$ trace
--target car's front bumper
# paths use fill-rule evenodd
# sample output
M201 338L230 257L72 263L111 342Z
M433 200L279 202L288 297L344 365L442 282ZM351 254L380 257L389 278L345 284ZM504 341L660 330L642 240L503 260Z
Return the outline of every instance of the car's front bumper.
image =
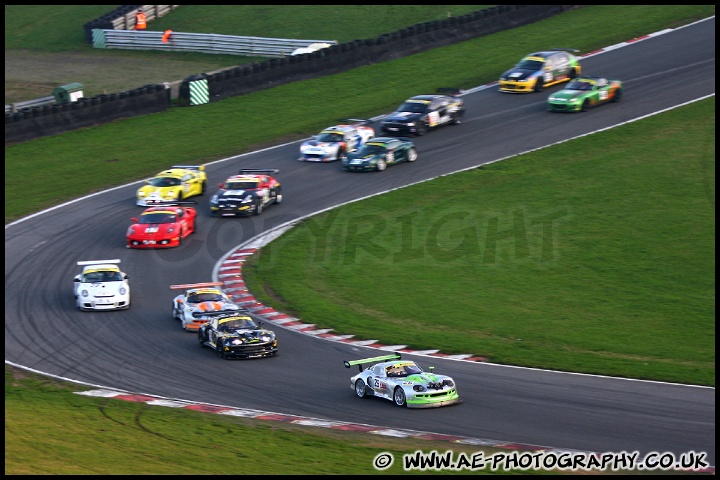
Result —
M415 393L412 397L408 395L406 400L408 408L429 408L438 407L456 404L462 402L462 400L454 387L453 389L447 392L431 392Z
M245 216L255 214L256 206L252 204L242 204L238 206L229 206L211 205L210 209L212 215L219 216Z
M307 154L302 154L298 159L298 161L313 162L320 163L324 163L331 162L339 160L336 154L321 154L309 153Z
M165 238L139 236L127 237L127 247L130 248L141 249L164 248L177 247L180 242L179 236L175 237Z
M536 86L536 81L530 82L501 81L502 80L498 82L499 86L499 90L503 92L516 93L529 93L534 91Z
M258 358L278 355L278 349L277 345L269 344L251 345L247 345L235 347L229 347L224 350L224 356L227 358Z
M396 136L398 135L402 136L417 135L417 129L415 124L389 123L381 125L381 130L384 134L392 136Z
M562 103L547 103L547 110L553 112L576 112L581 111L581 104L573 102L572 103L568 102Z
M81 310L90 311L94 311L117 310L129 308L129 298L125 297L103 297L105 298L85 299L81 298L78 302L78 305Z

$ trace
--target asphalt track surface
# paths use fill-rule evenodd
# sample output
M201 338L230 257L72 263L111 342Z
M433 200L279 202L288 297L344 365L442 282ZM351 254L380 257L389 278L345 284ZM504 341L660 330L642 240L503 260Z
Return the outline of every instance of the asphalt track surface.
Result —
M396 165L381 173L345 173L337 163L321 164L297 162L299 143L287 144L207 165L209 185L217 184L241 168L279 168L286 201L268 209L259 217L236 219L210 217L206 211L208 196L200 197L198 231L179 248L159 251L126 250L125 232L131 218L143 209L133 204L137 183L91 196L27 218L5 227L5 357L7 362L76 381L171 398L324 419L568 449L599 452L707 452L711 466L715 461L715 389L546 371L433 358L436 372L454 376L464 402L456 406L423 410L399 409L389 401L357 399L348 380L354 372L343 367L343 360L379 355L377 350L328 341L276 326L281 354L268 360L224 361L199 346L195 335L184 332L171 316L172 284L210 281L214 266L225 253L271 227L348 201L497 160L626 122L708 96L715 92L715 18L585 57L582 62L584 73L620 78L626 84L622 101L577 114L551 114L544 109L548 92L523 95L502 94L492 87L474 89L465 96L467 116L461 125L444 127L416 139L419 155L417 163ZM132 308L124 312L77 312L72 295L72 279L79 271L75 261L118 258L131 278ZM427 357L416 356L418 363L428 366Z

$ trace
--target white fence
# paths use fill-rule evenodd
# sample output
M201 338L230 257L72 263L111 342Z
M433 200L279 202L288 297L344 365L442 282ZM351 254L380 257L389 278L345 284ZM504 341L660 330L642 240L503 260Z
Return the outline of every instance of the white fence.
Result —
M92 29L93 43L94 48L179 51L203 53L226 54L253 57L281 57L291 55L297 48L305 48L315 43L323 43L335 46L338 42L334 40L306 40L236 36L216 34L173 32L122 30ZM162 41L165 35L167 41Z

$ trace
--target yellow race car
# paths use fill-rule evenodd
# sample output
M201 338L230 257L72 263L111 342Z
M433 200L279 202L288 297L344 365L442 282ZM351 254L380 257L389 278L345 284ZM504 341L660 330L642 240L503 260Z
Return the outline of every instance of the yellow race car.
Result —
M194 165L192 166L173 166L169 169L159 173L154 177L146 181L146 184L139 188L136 194L136 204L140 206L150 206L175 201L180 201L192 196L205 194L207 187L207 178L204 165Z

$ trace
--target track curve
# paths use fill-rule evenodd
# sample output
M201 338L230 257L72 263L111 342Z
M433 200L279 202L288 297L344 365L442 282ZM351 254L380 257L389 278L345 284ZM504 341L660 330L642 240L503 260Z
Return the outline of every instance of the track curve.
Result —
M394 409L389 402L355 402L342 360L372 354L372 349L331 342L277 327L282 352L278 357L257 361L223 362L198 346L194 336L184 332L170 316L171 284L206 281L223 254L262 231L334 205L514 155L622 123L710 95L715 89L714 18L583 59L584 71L624 79L625 93L622 103L592 111L578 123L576 115L548 115L543 106L547 95L504 95L489 87L465 95L468 116L461 125L444 128L416 140L421 158L411 165L401 165L377 175L347 174L336 164L307 164L296 161L298 143L283 145L207 165L208 178L216 183L241 168L279 168L286 201L259 216L235 221L200 215L197 232L180 248L166 251L131 251L124 248L124 234L130 218L139 212L133 201L136 183L81 199L6 226L5 239L5 361L82 382L173 398L304 416L530 444L599 452L612 451L668 452L706 451L713 466L715 451L715 389L560 373L449 360L433 359L438 372L451 374L458 383L465 403L453 407L420 411ZM80 259L120 258L133 286L133 307L127 312L80 313L75 310L70 285Z

